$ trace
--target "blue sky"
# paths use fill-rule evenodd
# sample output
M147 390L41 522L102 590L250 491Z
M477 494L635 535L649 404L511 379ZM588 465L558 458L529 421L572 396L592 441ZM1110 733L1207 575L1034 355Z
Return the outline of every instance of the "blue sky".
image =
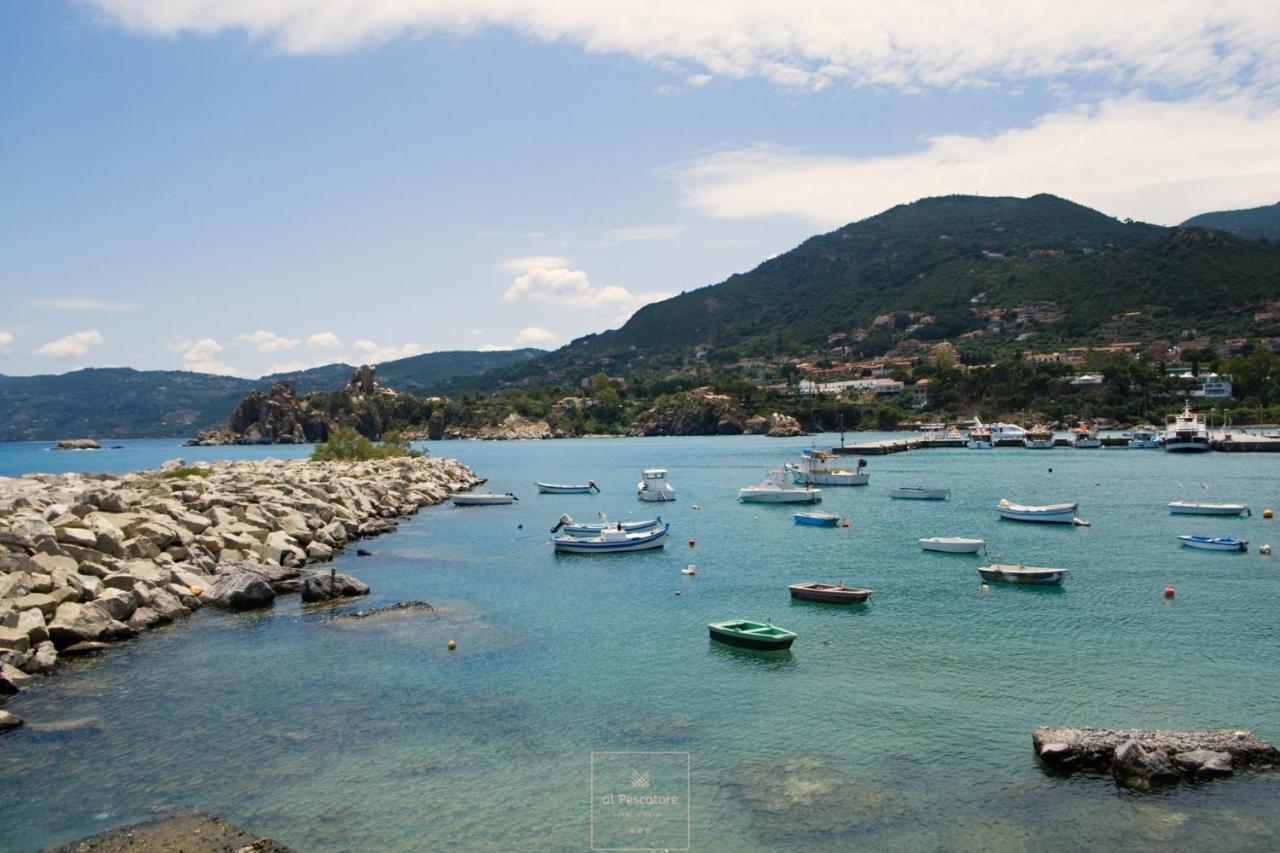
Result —
M96 365L194 369L250 376L337 360L374 362L423 351L556 344L617 325L643 302L724 279L816 233L928 194L1056 192L1114 215L1171 224L1198 212L1280 200L1279 11L1266 3L1169 4L1153 17L1092 2L1062 4L897 4L850 17L844 4L706 0L704 4L417 0L83 0L0 4L0 373L29 375Z

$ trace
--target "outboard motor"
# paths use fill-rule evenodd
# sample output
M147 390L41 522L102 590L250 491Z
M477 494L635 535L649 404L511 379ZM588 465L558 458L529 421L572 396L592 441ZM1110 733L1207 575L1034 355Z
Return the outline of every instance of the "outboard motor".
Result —
M573 520L568 514L562 514L556 525L550 529L550 533L555 534L567 524L571 524Z

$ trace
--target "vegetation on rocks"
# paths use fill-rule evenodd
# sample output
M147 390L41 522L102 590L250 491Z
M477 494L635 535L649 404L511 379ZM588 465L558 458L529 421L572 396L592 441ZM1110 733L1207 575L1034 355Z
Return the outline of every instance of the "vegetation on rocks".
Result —
M311 456L312 461L333 461L354 462L401 457L418 457L424 454L411 448L409 442L399 432L391 431L383 434L380 443L376 444L350 427L342 427L331 432L327 441L317 444Z

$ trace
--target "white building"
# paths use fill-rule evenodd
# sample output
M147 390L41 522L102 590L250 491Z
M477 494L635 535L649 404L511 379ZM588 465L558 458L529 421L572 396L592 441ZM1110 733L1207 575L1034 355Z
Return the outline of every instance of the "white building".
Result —
M871 391L877 395L902 393L904 389L904 383L896 380L885 378L863 378L859 379L820 383L815 383L809 380L802 380L799 384L799 392L804 395L827 394L839 394L849 390L858 391Z
M1215 373L1202 374L1198 377L1189 372L1184 372L1179 377L1187 382L1186 396L1201 398L1231 398L1233 390L1233 383L1230 376L1221 376Z

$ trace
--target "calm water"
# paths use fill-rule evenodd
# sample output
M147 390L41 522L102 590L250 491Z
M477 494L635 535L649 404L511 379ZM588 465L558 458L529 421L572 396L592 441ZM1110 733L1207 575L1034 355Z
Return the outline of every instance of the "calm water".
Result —
M1143 796L1119 792L1104 778L1054 778L1036 767L1029 735L1040 724L1169 727L1246 726L1280 739L1279 559L1259 556L1257 545L1280 539L1275 520L1171 518L1163 506L1169 499L1242 500L1257 508L1280 505L1274 459L1263 455L1175 457L1156 451L922 451L870 459L871 486L825 490L824 509L849 517L850 529L796 528L791 508L739 505L733 497L809 441L739 437L432 444L433 453L456 456L523 500L513 507L430 509L369 545L375 556L337 560L376 590L360 607L423 598L443 610L433 615L336 623L286 597L271 612L237 616L210 611L64 671L8 704L30 724L0 741L0 850L29 850L184 806L203 807L301 850L576 850L591 844L592 751L688 752L691 843L696 850L1063 850L1090 844L1139 849L1277 849L1280 845L1280 780L1263 774ZM666 549L629 555L556 557L545 532L560 514L644 517L633 488L641 467L668 466L681 500L659 509L673 526ZM126 449L86 454L48 453L33 445L0 445L0 475L32 470L126 470L166 460L300 454L305 448L179 449L176 442L120 442ZM1065 589L978 588L977 556L922 554L915 539L929 535L984 536L995 558L1071 569ZM801 634L789 656L735 653L708 642L705 623L731 616L772 620ZM778 760L795 758L840 782L798 821L784 791L762 791ZM1091 529L998 521L992 507L1003 496L1031 502L1077 499ZM876 590L867 607L831 608L790 602L787 583L836 579ZM1251 539L1248 555L1179 550L1172 537L1189 531ZM599 483L601 496L538 496L535 478ZM954 492L947 503L891 501L893 485L947 486ZM37 730L58 721L79 721L65 730Z

